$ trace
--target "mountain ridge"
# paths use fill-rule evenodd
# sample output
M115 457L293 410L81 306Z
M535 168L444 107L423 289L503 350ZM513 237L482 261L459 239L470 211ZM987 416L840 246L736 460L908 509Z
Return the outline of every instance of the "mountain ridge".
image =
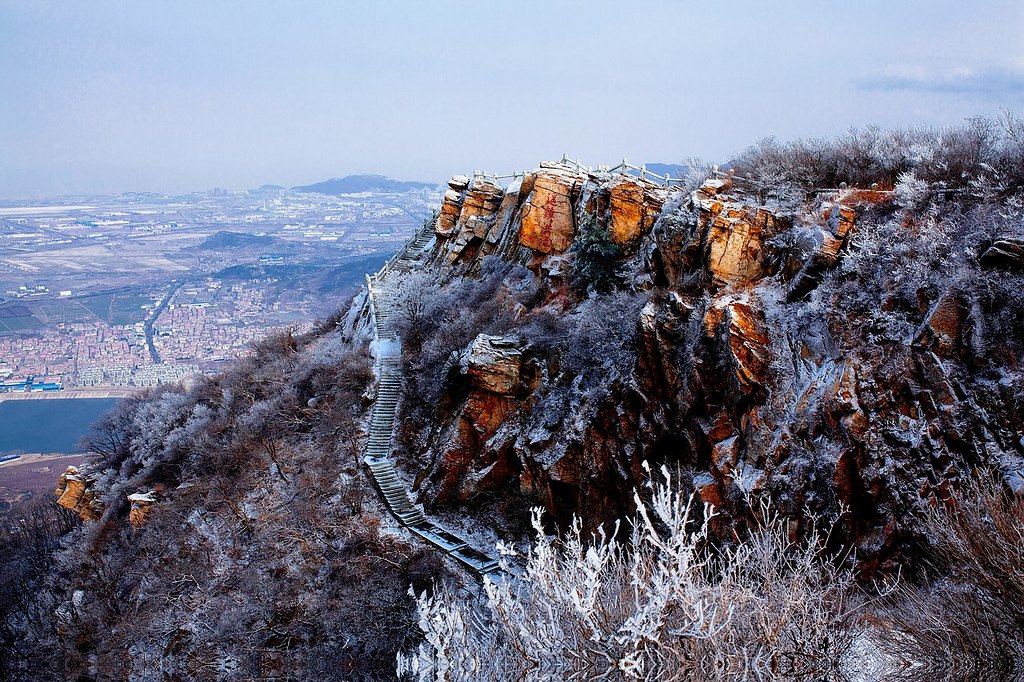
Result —
M436 187L439 183L432 183L416 181L401 181L392 179L388 176L372 174L358 174L336 178L332 178L320 182L292 187L293 191L308 193L336 194L349 194L367 192L403 192L420 189L428 189Z

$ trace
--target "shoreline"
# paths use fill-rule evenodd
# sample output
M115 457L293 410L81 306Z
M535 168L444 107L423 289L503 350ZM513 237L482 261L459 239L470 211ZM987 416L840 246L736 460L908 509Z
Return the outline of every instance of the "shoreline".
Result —
M7 460L0 463L0 469L5 468L28 464L33 464L55 460L59 460L71 458L82 458L87 457L89 453L85 452L79 453L32 453L18 454L16 459Z
M94 399L109 398L117 399L131 397L139 394L145 389L126 387L95 387L97 388L66 389L58 391L46 391L7 393L0 393L0 402L16 400L29 400L90 398Z

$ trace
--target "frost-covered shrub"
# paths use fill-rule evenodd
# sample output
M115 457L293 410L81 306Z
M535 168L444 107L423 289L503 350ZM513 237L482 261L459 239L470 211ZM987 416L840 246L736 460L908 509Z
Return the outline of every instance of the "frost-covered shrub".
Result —
M537 511L533 519L537 535L520 574L485 583L486 597L475 601L445 589L419 596L419 624L425 639L417 650L399 657L399 671L422 680L485 680L636 679L640 680L837 679L841 660L847 654L855 627L852 613L857 603L850 570L836 567L813 534L806 543L792 543L786 523L764 508L760 526L740 544L713 552L707 548L708 523L714 510L698 507L674 488L665 471L666 483L655 486L648 505L636 497L639 513L631 522L627 541L617 532L585 539L578 521L561 540L546 536Z
M930 186L926 181L917 177L913 171L905 171L899 175L894 191L896 202L899 206L909 210L918 210L924 207L929 200Z
M939 573L931 584L915 588L909 585L897 592L886 614L886 627L876 630L872 638L895 660L911 658L922 669L920 679L949 680L1017 680L1024 672L1024 614L1019 607L1024 599L1024 497L1007 489L993 477L969 482L944 505L931 510L925 526L930 564Z
M864 188L876 183L883 189L892 189L901 174L911 171L919 178L937 187L968 188L980 180L1018 191L1024 179L1024 122L1007 112L999 121L977 116L960 125L941 128L883 129L875 125L853 130L836 140L802 139L781 143L772 138L760 140L732 160L729 165L740 175L777 193L786 188L838 187L842 183Z
M593 296L579 305L568 320L569 330L562 360L562 369L570 374L583 376L583 384L589 386L616 375L622 375L632 368L636 358L636 343L639 315L648 300L648 294L641 292L620 291L604 296Z

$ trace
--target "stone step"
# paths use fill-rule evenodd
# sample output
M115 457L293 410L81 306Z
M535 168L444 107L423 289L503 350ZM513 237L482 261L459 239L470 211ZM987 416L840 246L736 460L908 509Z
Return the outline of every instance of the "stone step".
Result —
M465 547L450 552L451 556L468 567L480 573L483 573L495 570L498 566L498 562L494 559L482 552L470 547Z
M466 541L436 527L430 528L415 528L411 531L417 535L446 552L468 547Z

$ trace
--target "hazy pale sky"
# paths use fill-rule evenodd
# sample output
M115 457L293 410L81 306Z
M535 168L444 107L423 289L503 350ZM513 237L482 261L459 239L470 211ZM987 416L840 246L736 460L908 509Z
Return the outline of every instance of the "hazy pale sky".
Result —
M0 0L0 198L120 191L192 191L218 186L241 190L265 183L296 185L354 173L383 173L399 179L442 180L456 172L521 170L567 153L594 165L619 160L675 162L692 155L722 160L763 135L786 138L839 134L855 124L948 124L974 114L995 115L1001 105L1024 113L1024 0L657 1L635 0L444 2L322 0L318 2L198 1Z

